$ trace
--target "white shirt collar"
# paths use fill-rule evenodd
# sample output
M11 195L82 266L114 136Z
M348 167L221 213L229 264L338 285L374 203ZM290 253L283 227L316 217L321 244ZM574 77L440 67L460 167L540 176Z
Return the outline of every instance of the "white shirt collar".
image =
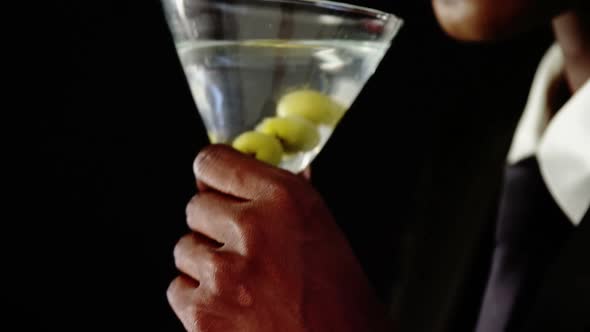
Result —
M556 44L552 46L543 59L536 74L525 110L517 128L508 157L508 162L512 164L532 156L536 156L540 167L541 173L549 191L557 203L574 225L579 225L590 206L590 79L577 92L559 111L549 122L549 92L553 83L562 76L564 65L563 55L560 47Z

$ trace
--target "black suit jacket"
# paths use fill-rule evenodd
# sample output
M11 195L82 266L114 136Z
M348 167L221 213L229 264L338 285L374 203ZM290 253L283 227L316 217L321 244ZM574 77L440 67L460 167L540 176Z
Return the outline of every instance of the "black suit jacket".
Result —
M538 301L530 311L525 326L525 331L590 331L590 262L590 216L588 212L581 225L575 231L559 255L559 260L545 277L539 292Z
M502 118L503 125L493 128L497 134L485 133L481 141L469 144L454 143L449 137L441 137L441 145L458 144L467 150L433 158L430 164L431 169L423 183L420 213L417 220L421 227L411 265L407 270L407 281L396 309L401 331L473 331L479 311L489 271L499 192L507 152L517 118L512 115ZM538 289L534 290L533 303L525 303L526 307L514 308L519 331L588 331L590 326L590 218L588 212L580 226L575 229L562 248L555 248L558 257L545 274L536 276L540 282ZM441 147L441 154L450 151ZM490 121L488 117L482 117L481 121ZM479 129L485 125L480 122Z

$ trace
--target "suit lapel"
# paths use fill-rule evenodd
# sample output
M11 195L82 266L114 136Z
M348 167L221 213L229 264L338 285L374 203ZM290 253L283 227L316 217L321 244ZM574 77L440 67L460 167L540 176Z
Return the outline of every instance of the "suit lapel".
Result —
M587 212L580 226L574 231L561 252L556 262L550 269L539 291L537 299L527 318L523 331L529 332L550 331L585 332L590 330L590 212Z

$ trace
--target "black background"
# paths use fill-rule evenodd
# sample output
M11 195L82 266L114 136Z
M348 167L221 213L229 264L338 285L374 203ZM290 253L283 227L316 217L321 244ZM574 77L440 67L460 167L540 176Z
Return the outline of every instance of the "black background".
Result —
M17 298L13 304L18 310L19 330L100 331L182 331L181 327L166 303L165 290L175 275L171 253L176 240L185 232L184 205L195 192L191 167L193 158L207 142L157 0L108 0L100 1L56 1L43 15L48 23L38 30L43 55L36 63L45 70L34 86L43 86L43 99L31 115L32 139L40 149L35 150L31 186L25 189L26 205L12 250L18 253L15 271ZM436 203L437 195L454 196L465 184L433 180L450 173L476 174L480 164L496 165L507 148L511 131L525 102L533 71L552 38L546 27L514 40L490 44L463 44L450 40L437 26L429 1L360 1L356 3L396 13L407 21L381 66L313 166L314 183L329 204L384 301L391 302L395 314L423 303L428 311L428 294L409 300L402 294L421 282L411 270L416 261L439 249L430 240L477 237L474 228L456 229L433 217L437 208L424 210ZM418 310L407 311L405 327L409 332L420 319ZM478 301L478 293L464 301L470 305ZM467 331L471 323L468 318L459 325ZM31 91L27 95L29 99L41 98ZM433 258L441 267L447 262Z

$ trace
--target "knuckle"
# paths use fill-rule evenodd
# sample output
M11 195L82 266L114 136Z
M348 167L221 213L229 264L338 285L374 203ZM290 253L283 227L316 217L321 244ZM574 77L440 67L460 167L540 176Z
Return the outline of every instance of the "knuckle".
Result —
M246 253L250 252L256 248L263 237L260 220L262 218L254 208L248 208L241 211L237 217L236 216L235 226L237 230L238 240L243 250Z
M178 286L178 278L175 278L169 285L166 292L167 297L170 303L172 303L177 292Z
M176 277L169 285L166 292L167 297L168 301L172 306L172 307L176 309L177 298L178 298L182 288L183 281L181 277Z
M240 283L236 285L236 303L242 307L251 307L253 303L254 296L249 288L243 283Z
M194 207L195 199L196 201L196 196L193 196L188 202L186 205L185 209L185 213L188 218L192 213Z
M168 301L176 314L188 332L197 331L210 331L205 323L207 322L207 308L214 305L214 298L199 296L189 301L183 300L187 295L182 293L187 291L187 281L181 275L172 281L169 286L167 292Z
M213 253L209 258L207 263L207 267L209 275L209 283L211 290L214 294L220 294L232 286L231 280L233 280L233 272L231 266L231 262L228 261L228 259L219 253Z
M191 234L187 234L180 239L175 246L173 252L173 256L175 261L177 265L183 260L185 255L187 254L187 248L190 244L192 241L192 236Z
M185 214L187 222L190 226L192 220L195 213L195 211L198 205L198 195L194 195L187 204L185 208Z
M199 174L201 170L205 167L211 158L212 153L213 153L210 149L206 148L202 150L198 153L198 154L194 160L193 165L193 169L195 174Z
M193 170L195 174L198 177L209 169L215 166L220 160L223 153L228 150L222 146L215 145L211 145L204 148L197 156L194 161L193 166Z

